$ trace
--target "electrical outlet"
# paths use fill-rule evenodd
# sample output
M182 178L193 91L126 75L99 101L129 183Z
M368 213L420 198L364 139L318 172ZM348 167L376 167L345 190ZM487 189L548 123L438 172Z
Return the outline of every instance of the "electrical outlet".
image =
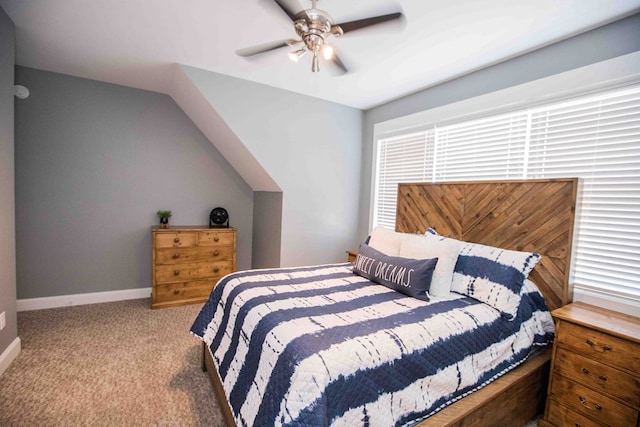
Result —
M4 312L0 313L0 330L3 330L5 328L6 324L5 316L5 312L3 311Z

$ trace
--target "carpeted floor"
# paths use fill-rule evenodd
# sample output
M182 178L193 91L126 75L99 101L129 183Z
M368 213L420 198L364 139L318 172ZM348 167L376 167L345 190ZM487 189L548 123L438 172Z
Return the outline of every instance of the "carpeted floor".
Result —
M18 332L23 350L0 378L0 426L224 426L223 420L208 378L201 368L201 342L188 332L199 310L199 305L149 310L150 299L125 301L18 313Z

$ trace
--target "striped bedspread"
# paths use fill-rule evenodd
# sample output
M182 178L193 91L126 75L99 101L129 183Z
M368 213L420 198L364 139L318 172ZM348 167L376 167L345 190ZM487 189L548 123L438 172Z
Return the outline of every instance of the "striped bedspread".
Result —
M537 346L547 345L553 338L553 321L538 290L531 284L524 286L521 306L515 320L507 321L493 308L468 297L451 293L449 298L433 298L428 302L408 297L352 273L350 264L334 264L320 266L247 271L230 274L219 282L193 324L191 332L202 339L209 348L238 426L304 425L309 426L392 426L411 425L496 378L524 361Z

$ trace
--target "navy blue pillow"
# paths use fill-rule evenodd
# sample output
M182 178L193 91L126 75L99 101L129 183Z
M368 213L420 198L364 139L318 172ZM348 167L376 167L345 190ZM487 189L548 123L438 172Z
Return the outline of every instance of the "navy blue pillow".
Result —
M413 259L389 256L382 253L365 244L361 244L356 258L354 262L353 272L374 282L388 287L409 296L429 302L429 291L432 277L438 258L428 259Z

